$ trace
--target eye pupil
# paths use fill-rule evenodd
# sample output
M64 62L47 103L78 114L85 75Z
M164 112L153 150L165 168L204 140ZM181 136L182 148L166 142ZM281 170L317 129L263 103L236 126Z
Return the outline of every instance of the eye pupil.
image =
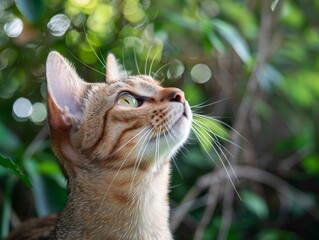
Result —
M117 104L118 105L125 107L136 108L140 106L141 106L141 102L139 100L129 93L123 93L118 97Z

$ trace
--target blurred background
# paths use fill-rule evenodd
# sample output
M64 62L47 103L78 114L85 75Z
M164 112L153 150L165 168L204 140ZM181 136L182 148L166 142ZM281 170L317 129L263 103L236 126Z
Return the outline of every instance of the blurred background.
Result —
M319 1L315 0L152 0L91 0L1 0L0 5L0 226L1 239L6 237L10 230L29 218L35 216L44 216L62 209L66 199L66 184L51 148L47 123L45 73L45 59L51 50L56 50L73 62L80 76L88 82L104 81L104 60L107 53L113 52L126 69L133 74L150 74L163 82L163 86L175 86L183 89L195 113L213 117L215 121L195 115L194 131L188 144L174 160L171 187L171 228L176 239L245 239L272 240L319 239L319 211L318 206L319 186L319 15Z

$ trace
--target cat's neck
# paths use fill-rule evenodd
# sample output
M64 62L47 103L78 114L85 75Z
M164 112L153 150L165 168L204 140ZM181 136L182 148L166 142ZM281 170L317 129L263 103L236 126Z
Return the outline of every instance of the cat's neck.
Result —
M77 178L69 186L70 191L66 207L60 215L56 229L56 235L58 239L155 239L172 239L168 224L169 213L168 200L168 188L170 165L168 160L157 173L148 173L141 179L135 179L133 184L129 183L130 187L125 183L119 184L119 181L112 181L113 176L108 179L103 175L95 177L96 179L87 179L83 176ZM116 185L109 187L110 182Z

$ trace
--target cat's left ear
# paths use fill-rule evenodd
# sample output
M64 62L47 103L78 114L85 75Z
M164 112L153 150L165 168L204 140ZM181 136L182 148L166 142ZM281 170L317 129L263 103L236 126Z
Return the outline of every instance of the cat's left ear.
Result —
M109 53L106 60L106 82L109 83L114 82L124 77L125 76L127 76L127 74L123 69L122 67L118 62L115 57L112 53Z

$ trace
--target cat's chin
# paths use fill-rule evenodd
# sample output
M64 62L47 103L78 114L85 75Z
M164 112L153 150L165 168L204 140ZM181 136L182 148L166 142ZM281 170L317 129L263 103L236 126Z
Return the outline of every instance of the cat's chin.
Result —
M149 142L148 146L148 153L150 156L157 156L158 159L156 159L157 165L165 160L176 154L188 138L191 129L192 115L190 111L185 114L183 113L174 124L171 128L157 137L155 137Z

